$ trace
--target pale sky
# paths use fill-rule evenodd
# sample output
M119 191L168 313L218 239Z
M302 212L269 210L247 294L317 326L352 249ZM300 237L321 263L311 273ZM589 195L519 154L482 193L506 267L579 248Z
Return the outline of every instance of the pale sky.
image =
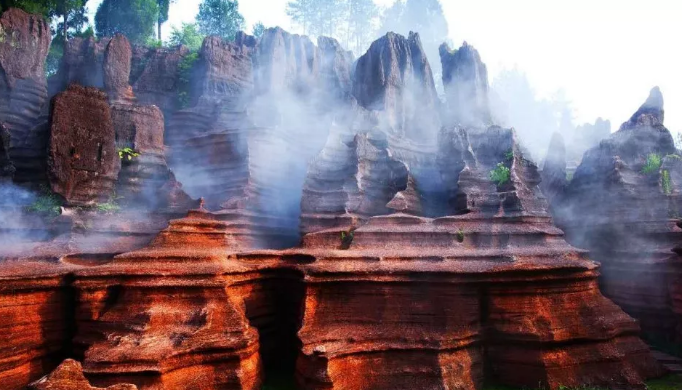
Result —
M600 116L611 121L614 132L643 103L652 87L658 85L664 94L666 113L665 125L673 132L682 132L682 0L441 0L450 30L450 37L458 46L464 40L476 47L489 70L490 82L503 69L516 66L526 73L532 85L540 96L547 97L559 89L563 89L576 111L576 124L593 121ZM292 26L285 12L286 0L240 0L239 5L249 30L254 23L261 21L268 27L279 26L293 32L301 32ZM170 21L164 26L166 34L173 25L192 21L196 15L200 0L179 0L170 7ZM394 0L374 0L379 6L389 6ZM90 0L90 6L93 14L101 0Z

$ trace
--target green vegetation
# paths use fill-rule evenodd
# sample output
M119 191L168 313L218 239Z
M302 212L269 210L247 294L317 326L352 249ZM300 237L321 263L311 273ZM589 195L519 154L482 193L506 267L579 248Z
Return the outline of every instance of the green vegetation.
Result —
M99 212L106 213L114 213L120 211L120 207L116 201L114 200L116 199L112 199L106 203L102 203L97 205L97 209Z
M460 227L457 232L457 240L460 244L461 243L464 241L464 232Z
M510 169L503 164L505 163L498 163L496 167L492 170L490 172L489 176L491 181L495 182L498 186L502 186L510 181Z
M343 231L341 233L341 248L344 249L348 249L350 246L353 240L354 236L354 232L351 230L347 232Z
M119 148L118 150L118 154L120 159L126 161L130 161L134 158L140 156L140 153L131 148L127 147L123 148Z
M262 36L265 30L265 27L263 23L259 21L252 27L252 35L257 38L263 37Z
M192 70L195 64L199 57L197 52L193 52L185 56L181 61L179 65L179 85L178 100L181 108L185 108L189 105L190 87L191 78Z
M239 13L238 6L239 8L238 0L203 0L199 7L199 12L196 18L199 32L204 35L216 35L228 40L234 40L236 33L241 30L244 30L244 17Z
M662 170L661 183L663 191L665 195L671 195L672 193L672 183L669 172L668 170Z
M26 211L52 217L60 216L61 208L63 204L59 196L52 192L50 188L46 185L41 185L39 193L34 202L26 207Z
M181 28L173 27L168 43L171 46L186 45L191 51L196 52L201 48L203 42L204 36L198 32L196 23L182 23Z
M650 153L652 154L647 155L646 163L642 168L641 172L646 175L653 174L658 172L662 164L661 156L655 153Z
M95 24L98 37L112 36L117 33L122 33L134 44L145 43L147 39L154 35L155 26L159 20L159 5L157 0L103 0L99 6L95 18Z
M513 160L514 156L514 153L512 149L511 149L505 153L505 158L508 162L509 161Z

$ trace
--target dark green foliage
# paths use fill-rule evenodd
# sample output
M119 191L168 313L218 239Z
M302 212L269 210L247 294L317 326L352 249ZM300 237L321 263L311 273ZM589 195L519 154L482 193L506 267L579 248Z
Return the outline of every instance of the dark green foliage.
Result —
M514 154L513 150L510 149L509 151L505 152L505 159L508 161L510 161L514 159Z
M659 154L652 153L647 156L645 165L642 168L641 172L648 175L658 173L660 168L662 164L662 160Z
M510 181L510 169L502 163L498 163L494 169L490 171L489 176L491 181L495 182L499 186L505 184Z
M238 6L239 8L238 0L204 0L199 7L199 12L196 18L199 32L204 35L216 35L228 40L233 40L237 32L244 29L244 17L239 13Z
M181 108L187 107L189 103L191 78L193 68L199 57L197 52L192 52L185 56L181 61L178 67L179 76L178 79L179 87L178 98Z
M140 44L145 43L147 39L154 35L154 28L158 20L159 10L158 4L156 0L103 0L98 9L95 18L95 24L98 37L112 36L117 33L123 33L133 43Z
M457 240L459 243L463 243L465 237L464 232L461 228L457 231Z
M41 14L47 18L49 18L54 9L54 2L49 0L0 0L0 10L4 12L6 10L10 8L18 8L23 10L29 13L37 14Z
M162 41L162 25L168 21L170 4L171 3L175 2L175 0L157 0L158 8L159 10L157 24L157 40Z
M53 217L60 215L60 209L63 204L61 198L57 195L46 185L42 185L35 199L35 201L26 207L26 211L39 214L46 216Z
M262 36L265 30L265 27L263 23L259 21L252 27L252 35L257 38L263 37Z
M181 28L173 27L168 43L172 46L185 45L192 51L197 51L200 49L203 42L204 36L199 33L197 29L197 25L193 23L182 23Z
M352 230L347 232L343 231L341 233L341 249L348 249L350 246L353 240L354 236L354 232Z

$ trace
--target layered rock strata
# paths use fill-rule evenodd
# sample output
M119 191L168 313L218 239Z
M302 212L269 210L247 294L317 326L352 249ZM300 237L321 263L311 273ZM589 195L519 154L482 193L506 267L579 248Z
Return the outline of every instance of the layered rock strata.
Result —
M618 131L587 152L565 191L551 190L560 194L553 205L557 221L566 232L571 244L590 250L591 257L602 264L601 287L605 294L638 320L648 337L655 341L667 343L680 340L678 331L680 324L674 308L674 284L682 271L678 254L672 252L682 237L682 231L676 226L680 209L681 161L670 133L663 125L663 98L658 88L654 88L646 102ZM554 176L561 176L560 170Z
M128 384L119 384L107 387L107 389L92 387L83 374L81 364L71 359L67 359L56 369L48 375L33 383L29 387L30 390L137 390L136 386Z
M44 71L44 66L51 39L50 29L46 21L38 15L30 15L19 9L11 9L1 14L0 21L0 73L0 123L9 131L10 137L9 155L17 172L15 180L21 182L30 182L45 181L45 152L47 148L48 128L42 124L45 120L40 114L47 105L47 83Z

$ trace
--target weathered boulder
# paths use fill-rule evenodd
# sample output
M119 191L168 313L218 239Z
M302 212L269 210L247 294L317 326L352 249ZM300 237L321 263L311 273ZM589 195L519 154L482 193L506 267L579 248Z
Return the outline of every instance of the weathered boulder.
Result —
M47 101L47 84L44 71L44 66L51 39L50 29L46 21L40 15L32 15L18 9L9 9L0 16L0 122L10 133L10 157L16 170L15 181L36 181L44 179L44 165L47 135L47 127L39 125L44 121L40 114Z
M674 340L682 340L675 329L680 326L671 301L671 286L682 274L678 255L672 252L682 238L682 231L675 225L680 216L680 197L682 181L682 161L677 154L671 134L663 125L663 102L659 88L654 88L646 102L618 131L595 147L586 152L579 167L562 195L553 199L553 210L558 224L566 231L568 239L573 245L590 250L591 257L602 264L601 286L604 293L631 315L639 320L647 338L668 343ZM561 194L560 183L551 182L549 192Z
M132 50L128 39L122 34L116 34L108 43L104 54L103 65L103 79L104 89L112 102L128 102L134 100L132 88L129 83L131 67Z
M29 390L137 390L136 386L129 384L119 384L110 386L106 388L92 387L83 374L82 367L80 363L71 359L67 359L50 374L29 385Z
M459 49L453 50L445 43L439 47L440 56L443 72L442 77L445 90L448 109L447 119L451 124L476 125L487 125L491 123L491 119L488 96L488 77L486 65L482 61L477 50L465 42Z
M54 98L52 105L50 145L48 155L48 175L52 190L61 196L71 205L92 205L109 200L114 188L120 168L120 160L116 150L115 134L111 113L106 94L95 88L78 86L74 84Z

